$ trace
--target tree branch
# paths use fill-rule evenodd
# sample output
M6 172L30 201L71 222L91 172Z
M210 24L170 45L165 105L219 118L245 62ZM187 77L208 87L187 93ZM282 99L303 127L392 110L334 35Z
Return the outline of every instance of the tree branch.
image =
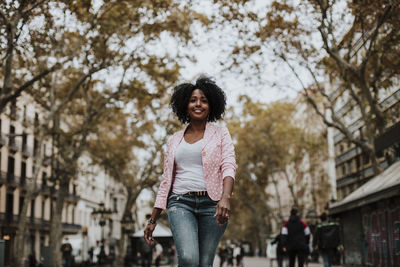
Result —
M368 62L370 58L372 53L376 51L371 50L375 42L379 32L379 30L384 23L386 18L390 11L392 7L392 6L389 5L385 10L383 14L379 17L375 28L373 32L369 37L370 41L369 46L367 50L366 54L363 61L362 60L360 71L361 69L361 73L364 73Z
M12 26L11 25L10 21L8 20L6 16L3 12L4 11L0 10L0 16L3 20L5 25L8 27Z
M28 9L24 11L22 11L22 16L25 16L29 13L34 9L45 2L47 0L41 0L43 1L38 1L32 5L33 6Z
M7 95L2 97L1 102L0 110L2 110L7 103L17 98L21 93L21 92L25 90L31 86L37 81L38 81L50 73L51 73L60 67L62 65L59 63L57 63L50 68L43 71L30 80L26 82L21 86L14 91Z

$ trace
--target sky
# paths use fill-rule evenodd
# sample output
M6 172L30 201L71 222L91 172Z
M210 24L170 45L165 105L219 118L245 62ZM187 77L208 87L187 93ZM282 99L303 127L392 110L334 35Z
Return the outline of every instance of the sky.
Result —
M227 25L208 31L196 24L191 28L194 34L194 38L199 46L190 50L193 57L197 59L197 62L186 61L182 73L182 79L193 80L201 74L207 74L214 78L227 95L227 102L228 106L236 106L237 98L242 94L246 94L251 98L266 103L273 101L285 99L289 97L294 98L300 89L300 84L292 86L297 83L285 65L278 62L274 62L272 53L265 52L261 57L257 56L250 57L247 62L240 65L243 71L239 73L233 70L227 69L225 64L229 64L233 58L227 51L231 50L232 46L243 43L246 40L239 40L236 30L232 25ZM197 11L210 15L217 15L218 10L210 5L212 1L201 1L197 7ZM253 62L265 63L261 80L254 77ZM265 1L257 0L253 0L251 5L254 10L260 9L260 5L265 5ZM290 81L286 87L284 81Z
M215 30L207 31L202 27L195 24L192 28L196 46L189 44L185 46L178 45L173 39L163 36L162 46L155 45L154 50L161 54L166 52L173 57L184 54L196 61L185 59L178 62L182 65L181 74L181 80L176 83L188 82L195 83L196 78L204 74L213 78L216 82L225 92L227 96L227 103L228 107L233 107L236 111L240 110L237 99L241 94L245 94L255 101L259 101L264 103L268 103L272 101L292 99L296 97L301 88L301 86L287 67L286 65L273 59L273 55L266 50L261 56L254 56L254 58L249 58L248 62L241 65L242 72L228 69L223 63L229 63L232 56L228 52L231 46L237 44L236 34L234 29L229 27L220 28ZM252 63L257 61L263 63L264 67L261 79L252 76L254 72ZM208 4L208 1L202 1L197 8L210 14L214 12ZM138 200L152 200L155 196L148 190L143 190Z

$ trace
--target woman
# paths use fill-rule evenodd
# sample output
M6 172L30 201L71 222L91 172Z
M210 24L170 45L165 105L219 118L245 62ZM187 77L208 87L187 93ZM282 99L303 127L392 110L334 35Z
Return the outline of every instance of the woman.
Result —
M167 148L164 159L164 170L151 217L144 231L146 241L150 244L154 244L152 233L156 226L156 222L162 210L168 207L168 217L177 250L179 266L190 267L199 267L212 266L218 244L226 228L230 213L230 199L233 189L236 166L234 148L230 135L226 127L219 127L211 123L220 119L224 113L226 104L224 91L208 78L199 78L195 84L185 83L175 87L171 100L172 109L182 123L188 123L185 129L177 132L167 141Z

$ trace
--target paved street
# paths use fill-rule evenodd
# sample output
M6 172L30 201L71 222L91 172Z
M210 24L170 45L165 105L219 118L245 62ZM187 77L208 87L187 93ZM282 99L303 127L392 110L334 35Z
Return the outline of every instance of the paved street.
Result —
M245 257L244 260L244 267L277 267L277 264L275 260L271 265L270 263L270 261L263 257ZM323 267L323 264L321 263L310 263L307 265L304 266L306 267ZM219 258L217 257L216 256L213 267L219 267ZM335 267L339 267L342 265L335 265ZM224 267L227 265L225 263Z
M277 267L277 265L276 261L273 261L272 264L264 257L245 257L243 267ZM321 263L310 263L307 265L303 265L306 267L323 267L322 261ZM220 267L219 262L219 258L220 257L216 256L214 262L213 267ZM102 265L102 267L112 267L112 265ZM341 267L341 265L333 265L333 267ZM140 267L137 265L131 265L131 267ZM227 267L226 262L223 266L223 267ZM283 267L288 267L288 262L287 264ZM160 265L163 266L171 266L169 265Z

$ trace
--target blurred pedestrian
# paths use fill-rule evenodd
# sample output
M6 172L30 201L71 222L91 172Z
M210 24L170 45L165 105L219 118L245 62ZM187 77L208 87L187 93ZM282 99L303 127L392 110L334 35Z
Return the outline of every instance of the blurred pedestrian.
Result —
M72 246L69 241L69 238L65 236L63 244L61 246L60 250L62 254L62 263L63 267L72 267L73 265Z
M29 254L28 259L28 266L31 267L36 267L37 265L37 261L35 256L35 252L31 252L33 253Z
M91 264L95 261L93 259L94 253L94 248L95 247L91 246L88 251L89 257L89 264Z
M271 243L272 244L277 244L276 250L276 254L278 267L283 267L284 257L285 259L286 254L283 250L282 241L282 236L281 231L274 239Z
M232 194L236 167L234 147L228 129L211 123L222 118L225 111L226 101L225 92L210 78L200 77L195 84L185 83L175 87L171 100L172 109L182 123L188 123L184 130L178 131L168 141L164 161L164 170L151 217L145 229L146 242L153 243L152 234L156 226L156 221L162 211L168 207L168 218L177 250L179 266L198 266L203 267L212 265L220 239L225 231L230 214L230 198Z
M233 258L234 258L236 262L236 266L239 267L239 266L243 266L242 262L243 254L243 250L240 243L239 242L235 244L235 248L233 250Z
M153 256L152 251L153 253L153 249L152 246L145 241L144 237L143 237L141 238L140 239L140 245L139 245L141 265L143 267L150 267L152 263Z
M306 258L308 254L309 245L310 237L310 229L304 221L300 219L299 214L297 208L292 208L290 214L290 218L285 222L281 232L282 234L282 248L284 252L287 252L289 259L289 267L294 267L297 257L298 265L299 267L303 267Z
M224 262L226 261L227 254L227 250L221 243L218 248L218 255L220 259L220 267L223 267Z
M343 247L341 243L340 236L340 227L338 223L334 222L329 222L328 217L326 213L321 213L320 218L321 222L317 226L315 232L313 236L313 244L314 248L318 251L322 258L323 259L324 267L331 267L332 260L335 256L337 252L343 250Z
M177 258L175 245L173 244L171 247L169 252L170 260L171 267L175 267L177 264Z
M155 266L158 267L160 266L160 262L162 258L163 254L163 249L162 245L158 242L156 240L155 250L154 254Z
M227 250L227 265L228 267L232 267L233 265L234 258L233 255L233 249L230 247L228 247Z

